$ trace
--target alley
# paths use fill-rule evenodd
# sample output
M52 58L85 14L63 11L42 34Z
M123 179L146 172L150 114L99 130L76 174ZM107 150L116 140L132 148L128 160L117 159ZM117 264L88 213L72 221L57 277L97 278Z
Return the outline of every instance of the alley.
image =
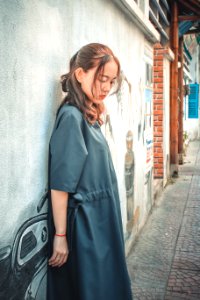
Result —
M156 203L152 213L149 218L140 235L137 239L127 260L129 271L131 276L134 298L134 300L139 299L143 300L147 299L152 300L177 300L181 299L194 300L200 299L200 202L200 141L190 142L187 152L187 156L184 159L184 164L180 167L179 178L172 180Z

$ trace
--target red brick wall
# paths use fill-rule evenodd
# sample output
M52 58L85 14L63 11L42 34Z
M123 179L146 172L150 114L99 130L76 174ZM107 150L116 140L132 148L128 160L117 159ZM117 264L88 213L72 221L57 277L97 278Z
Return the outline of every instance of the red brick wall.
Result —
M155 44L154 49L154 55L153 78L153 85L154 89L153 94L153 102L154 124L154 178L163 178L163 170L164 172L163 165L163 118L164 114L163 107L163 100L164 102L163 95L163 57L165 50L160 44Z

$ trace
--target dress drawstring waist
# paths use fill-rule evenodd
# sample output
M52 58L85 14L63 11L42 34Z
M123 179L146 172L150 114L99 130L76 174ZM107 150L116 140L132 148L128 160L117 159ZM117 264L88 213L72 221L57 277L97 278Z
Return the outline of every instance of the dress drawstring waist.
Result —
M111 194L109 190L99 190L101 191L96 191L88 193L83 195L79 193L74 194L70 194L68 202L68 211L67 216L68 214L67 221L67 227L68 245L69 251L72 251L73 235L75 222L79 209L87 203L91 203L95 201L99 201L103 199L108 198Z

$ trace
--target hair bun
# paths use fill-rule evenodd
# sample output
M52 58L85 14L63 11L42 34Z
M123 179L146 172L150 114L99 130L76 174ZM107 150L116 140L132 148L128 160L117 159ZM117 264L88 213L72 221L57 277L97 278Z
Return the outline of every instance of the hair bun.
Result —
M63 92L67 92L68 90L67 86L67 82L69 77L69 73L61 75L61 81L60 79L61 83L62 89Z

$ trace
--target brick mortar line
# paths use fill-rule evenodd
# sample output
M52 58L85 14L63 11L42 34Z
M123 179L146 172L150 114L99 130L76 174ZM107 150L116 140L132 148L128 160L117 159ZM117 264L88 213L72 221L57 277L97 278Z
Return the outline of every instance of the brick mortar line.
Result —
M174 261L177 245L178 240L182 226L184 213L185 213L186 207L189 199L190 193L191 188L192 190L192 185L193 177L196 175L192 174L191 176L190 185L188 191L187 197L185 203L182 215L182 219L181 220L180 225L177 236L175 243L174 253L171 261L170 269L168 274L165 288L164 299L166 298L167 289L168 285L169 277L171 273L172 267ZM200 154L200 144L199 144L196 156L195 162L195 166L196 166L198 161L198 157Z
M187 268L188 269L182 268L181 269L181 270L186 271L199 272L200 269L196 269L195 271L195 269L191 269ZM179 269L175 268L173 269L177 270Z

